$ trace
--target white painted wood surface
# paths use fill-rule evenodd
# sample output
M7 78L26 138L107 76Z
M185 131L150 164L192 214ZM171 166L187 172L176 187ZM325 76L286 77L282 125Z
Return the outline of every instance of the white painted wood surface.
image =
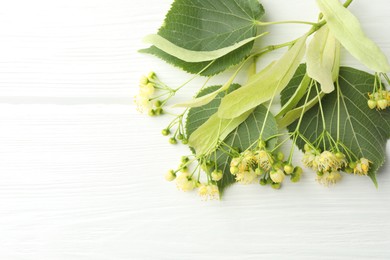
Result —
M170 146L160 132L169 119L165 118L152 119L137 113L132 102L141 75L153 69L170 85L179 85L190 76L152 57L140 55L135 51L145 46L140 41L144 35L156 32L170 6L171 0L64 0L8 1L2 0L0 6L0 259L115 259L390 259L390 169L387 164L378 175L380 186L377 191L367 178L349 176L333 188L324 188L315 183L313 175L307 172L300 184L287 184L280 192L256 185L246 186L235 185L227 191L223 201L202 202L194 193L180 193L173 184L163 181L164 172L177 164L181 155L187 153L186 148ZM386 0L355 0L351 8L361 20L368 35L373 38L390 58L390 37L387 28L390 23L390 6ZM268 20L316 20L316 1L264 0ZM298 36L308 27L284 25L275 27L267 42L281 42ZM197 87L195 80L177 100L192 96ZM343 63L364 68L348 55L344 55Z

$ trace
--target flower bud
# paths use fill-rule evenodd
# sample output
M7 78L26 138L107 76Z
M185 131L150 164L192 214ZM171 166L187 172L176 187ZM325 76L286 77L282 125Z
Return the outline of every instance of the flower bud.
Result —
M140 85L144 85L148 84L148 78L146 76L142 76L140 80Z
M166 173L165 178L167 181L173 181L176 177L176 175L174 171L172 170L170 170Z
M367 101L368 106L371 110L372 109L376 108L377 104L378 103L374 100L371 99Z
M169 139L169 143L172 144L177 144L177 142L176 138L173 137Z
M281 188L281 184L279 183L272 183L271 186L273 189L280 189Z
M265 179L260 179L259 184L263 186L267 185L267 180Z
M377 105L378 109L382 109L383 110L387 108L388 103L386 99L381 99L377 101Z
M284 172L289 175L290 174L292 174L294 170L294 167L291 165L285 165L284 168Z
M230 170L231 174L235 175L235 173L236 175L239 171L238 167L234 166L230 167Z
M274 183L280 183L284 180L285 176L282 170L278 169L277 171L271 171L270 173L270 177Z
M223 174L222 170L214 170L211 175L213 181L218 181L222 179L223 175Z
M296 166L294 169L294 174L299 174L300 176L303 172L302 168L300 166Z
M162 135L167 136L170 134L170 130L168 129L163 129L162 131Z

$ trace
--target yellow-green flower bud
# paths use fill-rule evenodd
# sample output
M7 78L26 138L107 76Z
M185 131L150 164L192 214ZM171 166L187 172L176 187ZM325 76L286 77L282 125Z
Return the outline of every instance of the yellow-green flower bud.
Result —
M223 174L222 170L214 170L211 175L213 181L218 181L222 179L223 175Z
M281 188L281 184L279 183L272 183L271 186L273 189L280 189Z
M378 109L379 109L383 110L387 108L388 103L386 99L381 99L377 101L377 105Z
M260 140L258 144L258 147L261 149L265 149L266 147L266 142L262 140Z
M291 165L285 165L284 168L284 172L289 175L290 174L292 174L294 170L294 167Z
M176 177L176 175L174 171L172 170L170 170L166 173L165 178L167 181L173 181Z
M377 104L378 103L374 100L369 99L367 102L369 108L372 109L376 108Z
M177 144L177 140L173 137L169 139L169 143L173 144Z
M259 180L260 185L264 186L267 185L267 180L265 179L260 179L260 182Z
M155 114L158 115L164 114L163 113L163 109L160 107L159 107L155 110Z
M300 166L296 166L294 169L294 174L299 174L300 176L303 172L303 170Z
M151 116L155 116L156 115L156 111L152 109L150 111L149 109L148 115Z
M149 80L154 79L156 76L155 72L150 72L147 77Z
M170 134L170 130L168 129L163 129L162 131L162 135L167 136Z
M188 140L187 139L183 139L182 141L181 139L182 144L188 144Z
M145 85L149 83L147 82L149 82L147 77L146 76L142 76L140 80L140 85Z
M230 167L230 170L231 174L235 175L235 173L236 175L239 171L238 167L234 166Z
M284 172L282 170L278 169L277 171L271 171L270 173L270 177L274 183L280 183L284 180L285 176Z

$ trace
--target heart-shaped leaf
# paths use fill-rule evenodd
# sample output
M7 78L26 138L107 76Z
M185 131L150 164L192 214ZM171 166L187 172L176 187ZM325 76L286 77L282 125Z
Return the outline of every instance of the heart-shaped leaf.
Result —
M175 0L170 10L166 16L163 26L159 29L158 34L170 42L184 49L195 51L212 51L227 47L232 46L242 41L257 36L257 30L256 21L260 19L264 12L262 5L256 0ZM202 71L201 75L210 76L221 72L243 60L250 52L253 46L253 40L222 57L217 59L205 70L203 70L211 61L197 62L186 62L171 55L154 46L147 49L141 50L141 52L152 54L190 73L196 74Z
M367 106L368 93L372 91L374 83L374 76L362 71L347 67L341 67L339 77L339 88L330 94L324 96L321 101L327 130L335 140L341 141L349 150L353 151L358 158L363 157L369 159L372 163L369 174L376 185L375 175L377 171L383 164L385 160L386 144L387 140L390 136L390 111L386 110L382 111L372 110ZM313 142L319 137L323 130L323 126L320 108L318 103L304 114L299 130L306 139ZM300 77L302 79L305 73L305 67L301 66L294 78L294 82L291 82L282 93L282 103L285 103L298 86ZM297 146L303 150L304 143L302 139L298 139ZM294 131L298 124L295 122L288 127L290 131ZM322 145L321 149L325 149Z
M254 111L237 127L224 139L224 143L232 147L238 148L240 151L244 151L258 140L262 128L266 117L267 109L261 105L254 109ZM215 99L206 105L190 109L187 117L186 128L186 132L189 137L193 133L208 120L210 116L214 115L217 111L222 98L226 93L221 91ZM210 155L210 160L216 160L219 169L223 171L223 178L217 182L221 196L226 187L235 182L235 177L230 172L230 164L231 158L220 148L216 149L216 157ZM273 115L269 113L264 128L262 138L265 139L277 134L278 129ZM219 88L221 86L214 86L202 90L198 95L199 97L212 92ZM276 139L273 139L267 143L267 147L271 149L276 146ZM228 93L240 87L239 85L234 84L228 89Z

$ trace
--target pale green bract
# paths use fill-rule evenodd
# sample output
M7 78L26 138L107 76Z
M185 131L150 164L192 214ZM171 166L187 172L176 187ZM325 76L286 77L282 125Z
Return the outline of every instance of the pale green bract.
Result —
M377 45L365 35L357 18L337 0L317 0L317 3L328 25L330 30L339 42L357 59L370 69L376 72L384 72L382 73L390 72L390 66L386 57Z
M251 77L245 85L239 89L231 93L222 99L221 105L218 111L218 115L222 118L234 118L239 116L249 110L269 100L280 92L286 86L293 76L303 57L305 52L307 33L303 37L299 38L292 48L285 54L271 67L265 71L262 71Z
M195 51L183 48L173 43L161 36L157 34L152 34L147 36L143 39L145 43L148 43L153 45L159 49L170 55L187 62L197 62L212 61L224 56L248 43L253 41L258 38L268 34L268 31L257 36L248 38L230 46L211 51Z
M324 93L331 93L334 89L334 83L338 76L339 66L339 52L340 46L338 41L334 37L330 31L327 25L325 25L317 31L309 45L306 53L307 73L309 77L315 80L321 84L321 88Z
M219 118L217 113L213 114L209 119L196 130L192 133L189 139L189 145L194 148L197 155L203 155L208 154L217 148L218 141L223 140L249 116L253 112L253 108L245 113L233 119L223 119Z

